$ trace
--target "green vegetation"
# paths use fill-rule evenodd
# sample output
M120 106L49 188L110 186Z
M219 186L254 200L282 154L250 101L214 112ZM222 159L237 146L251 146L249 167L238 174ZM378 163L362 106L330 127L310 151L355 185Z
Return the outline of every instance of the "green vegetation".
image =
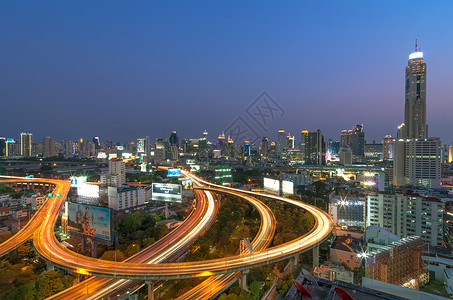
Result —
M271 209L275 216L277 221L277 225L276 232L273 242L274 246L293 240L309 232L313 228L314 224L314 218L310 213L303 210L287 204L273 200L269 200L265 198L260 199Z
M23 190L15 190L4 185L5 184L0 184L0 195L7 195L14 199L18 199L22 197L27 191Z
M114 260L114 254L117 249L117 260L120 261L131 256L140 251L140 249L151 245L161 238L165 236L169 231L166 225L155 225L160 221L165 219L165 215L163 214L158 215L154 213L150 213L146 211L135 211L129 214L115 217L113 221L113 232L118 235L119 244L116 246L110 246L98 245L98 256L110 260ZM120 259L121 256L124 259Z
M448 294L445 289L445 285L443 282L431 277L430 278L429 283L425 285L421 287L420 286L420 291L448 298L451 298Z
M205 235L197 240L190 248L190 250L186 257L186 261L193 261L220 258L225 257L225 255L235 253L238 251L240 240L246 238L253 239L259 229L260 223L260 218L258 212L250 205L243 200L237 197L229 195L222 196L222 204L219 210L217 219L213 226L207 231Z
M75 277L56 271L51 271L45 272L45 263L42 259L38 258L32 250L30 246L23 245L4 257L0 262L0 300L13 299L40 300L48 297L66 288L70 287L73 283Z
M234 286L229 289L227 293L224 293L220 295L218 299L221 300L259 300L264 293L263 294L263 290L261 287L261 282L252 282L248 287L248 291L243 290L238 286Z

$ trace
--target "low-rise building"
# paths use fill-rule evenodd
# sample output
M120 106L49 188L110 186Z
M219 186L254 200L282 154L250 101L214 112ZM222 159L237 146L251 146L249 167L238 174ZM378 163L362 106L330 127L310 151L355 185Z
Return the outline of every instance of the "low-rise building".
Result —
M0 218L6 218L12 215L12 209L7 207L0 207Z
M333 242L330 251L330 258L333 263L340 263L347 266L351 269L361 268L362 264L362 259L357 255L362 252L363 252L363 248L361 240L346 236L337 236Z
M109 207L115 210L122 210L137 207L145 204L145 189L142 187L138 187L122 186L121 188L113 187L108 187L108 203Z
M365 227L365 199L357 197L348 197L336 196L330 200L329 212L335 224L348 226L361 227Z
M339 280L344 282L353 283L354 283L354 276L353 272L347 270L343 267L332 265L326 266L328 265L322 265L318 267L315 267L313 273L315 277L317 277L328 280L332 281L335 280Z

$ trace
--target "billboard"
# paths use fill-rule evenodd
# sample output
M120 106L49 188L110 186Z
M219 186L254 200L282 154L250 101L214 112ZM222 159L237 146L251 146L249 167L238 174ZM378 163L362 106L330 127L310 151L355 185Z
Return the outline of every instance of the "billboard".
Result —
M168 171L168 175L166 176L171 177L177 177L181 176L181 169L179 168L169 168Z
M77 193L79 197L85 197L94 198L98 198L99 196L99 187L98 185L94 185L88 184L84 183L86 184L82 184L77 187Z
M69 229L73 231L78 232L84 235L95 237L106 240L111 240L111 220L112 216L111 209L103 207L93 206L86 205L77 203L69 203L68 208L68 225Z
M279 181L274 179L268 178L264 178L263 185L264 187L275 191L279 191L280 190L280 186Z
M87 178L86 176L81 176L77 177L74 176L70 177L71 185L69 186L76 188L80 186L81 185L86 184Z
M282 182L282 192L285 194L294 194L294 186L293 182L284 180Z
M137 153L144 153L145 151L145 139L137 139Z
M156 201L175 202L182 202L182 186L178 184L155 183L153 183L152 186L152 200Z

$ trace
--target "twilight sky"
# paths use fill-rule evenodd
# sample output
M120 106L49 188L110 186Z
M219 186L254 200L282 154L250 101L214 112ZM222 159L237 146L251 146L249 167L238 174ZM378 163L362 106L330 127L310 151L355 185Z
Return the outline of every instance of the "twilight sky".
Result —
M404 91L404 72L408 56L414 50L414 41L417 36L427 64L427 97L429 136L441 136L444 143L453 142L453 30L453 1L265 1L54 1L29 1L5 0L0 2L0 97L1 101L0 136L15 137L23 130L32 130L37 141L48 135L56 139L90 138L94 135L123 142L147 135L154 139L159 136L169 137L171 130L177 130L179 137L199 137L205 128L213 139L239 116L246 118L246 108L265 90L285 112L264 128L256 128L258 134L275 138L277 130L281 128L299 138L301 129L322 130L326 138L339 139L341 129L349 129L355 124L364 124L367 141L379 140L386 134L395 135L396 127L403 121ZM251 127L259 126L246 119Z

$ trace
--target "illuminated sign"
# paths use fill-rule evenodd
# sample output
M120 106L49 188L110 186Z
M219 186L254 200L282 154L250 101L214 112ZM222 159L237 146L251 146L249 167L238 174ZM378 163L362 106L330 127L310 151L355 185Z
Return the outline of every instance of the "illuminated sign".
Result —
M177 177L181 176L181 169L179 168L171 168L173 169L168 169L168 173L167 176L170 177Z
M82 176L78 177L72 176L71 178L70 176L71 185L69 186L76 188L82 185L86 184L87 177L86 176Z
M145 139L138 139L137 142L137 153L144 153L145 151Z
M99 152L97 156L97 158L102 159L103 159L107 158L107 154L104 152Z
M110 153L109 156L109 160L111 160L113 158L117 158L117 154L115 153Z
M413 52L415 53L411 53L409 56L409 60L418 59L423 58L423 52Z
M99 196L99 187L98 185L84 184L79 184L77 188L77 193L79 197L85 197L94 198L98 198Z
M117 150L124 150L124 146L117 146Z
M132 157L132 154L130 153L122 153L122 157L128 159Z
M140 171L143 172L147 172L147 164L146 163L142 163L141 166L141 167Z
M69 203L68 208L68 225L69 229L73 231L78 232L84 235L91 236L107 240L111 240L111 220L112 216L111 209L102 207L92 206L76 203Z
M294 186L293 182L289 181L282 180L282 192L285 194L294 194Z
M280 190L280 186L279 181L274 179L268 178L264 178L263 185L264 187L275 191L279 191Z
M152 200L156 201L175 202L182 202L182 186L177 184L152 183Z

